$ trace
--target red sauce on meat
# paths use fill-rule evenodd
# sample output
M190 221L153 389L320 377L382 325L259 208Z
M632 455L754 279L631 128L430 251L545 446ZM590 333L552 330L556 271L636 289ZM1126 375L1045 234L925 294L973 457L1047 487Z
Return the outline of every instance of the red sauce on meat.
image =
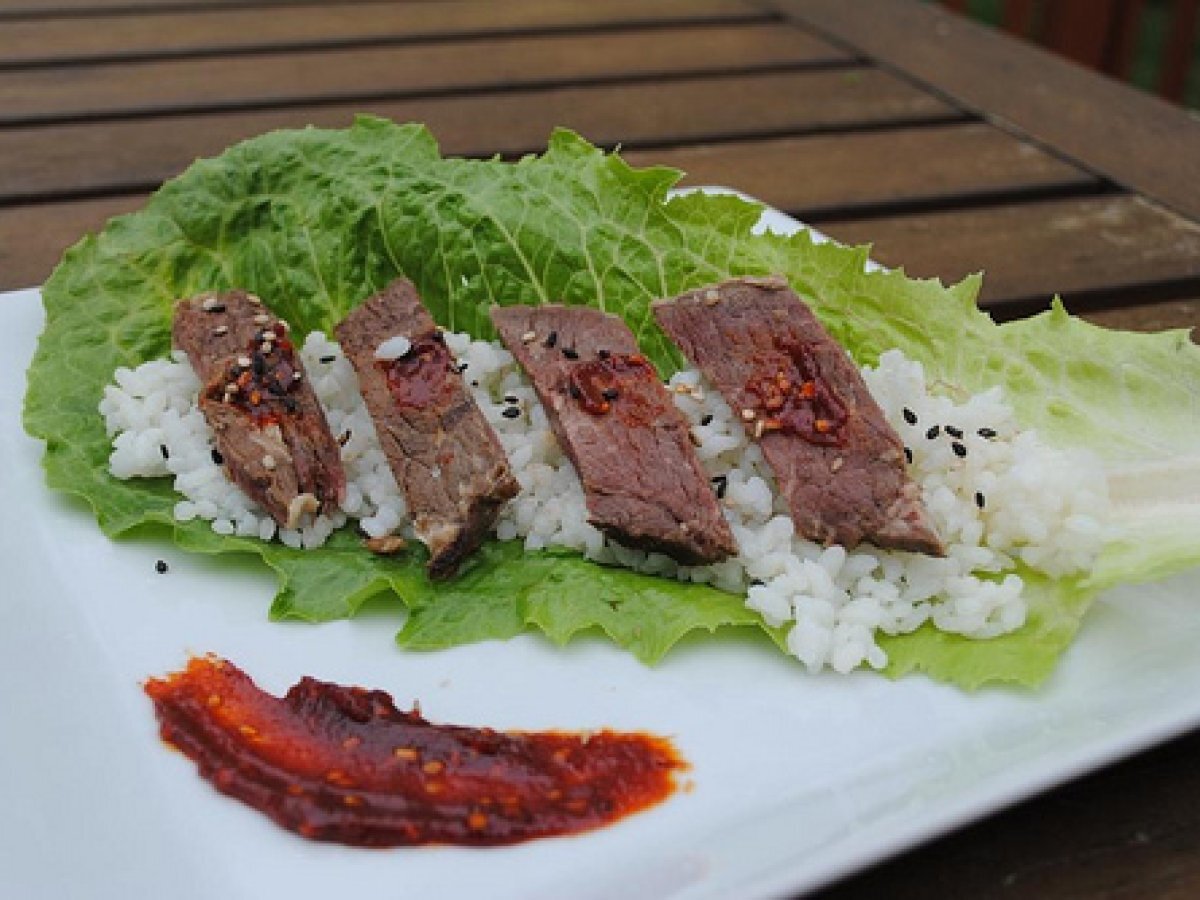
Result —
M202 775L222 791L261 811L281 825L311 839L369 847L447 843L478 846L507 844L594 829L664 800L675 788L675 774L688 767L667 739L644 734L601 731L588 736L563 732L515 733L429 723L417 711L401 712L386 692L320 682L306 676L281 699L261 691L246 674L227 661L209 656L190 660L184 671L146 681L145 690L153 700L163 739L196 762Z
M435 334L413 341L410 350L402 357L377 363L385 372L389 389L397 405L404 407L423 407L435 402L449 382L449 374L455 371L455 362L440 334Z
M244 411L259 428L278 422L284 414L294 414L298 404L290 395L298 389L301 374L295 358L295 348L289 337L286 324L277 320L273 324L264 327L248 345L243 356L227 367L222 379L212 382L208 389L208 398L232 405Z
M755 420L762 423L762 433L778 432L796 435L811 443L821 445L836 445L842 442L841 430L847 420L846 408L822 378L819 366L810 346L805 344L794 344L783 347L784 356L777 364L766 367L767 371L751 380L745 390L755 401Z
M577 364L571 368L569 376L569 392L585 412L598 416L608 414L615 404L621 400L623 390L629 388L637 382L657 380L657 373L646 358L637 354L612 354Z

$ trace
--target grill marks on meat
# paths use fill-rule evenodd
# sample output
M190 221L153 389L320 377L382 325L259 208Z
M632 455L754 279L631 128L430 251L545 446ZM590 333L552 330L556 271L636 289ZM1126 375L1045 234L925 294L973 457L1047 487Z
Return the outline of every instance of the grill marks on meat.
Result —
M360 388L386 457L406 500L416 533L430 551L429 573L434 579L452 576L462 560L479 546L506 501L520 491L498 439L461 379L440 332L409 281L398 280L357 307L336 329L337 339L357 372ZM378 360L375 355L381 343L397 335L409 339L410 350L395 360Z
M308 516L333 509L344 497L346 482L337 445L291 341L287 324L270 313L257 297L240 290L206 294L178 302L173 323L173 343L185 352L203 384L198 404L214 433L217 447L232 480L283 528L298 528Z
M736 553L736 544L693 449L687 421L675 407L652 365L641 356L633 335L621 319L590 308L546 305L537 307L495 307L490 314L502 341L529 375L560 443L572 460L582 482L591 524L625 546L663 552L685 564L707 564Z
M921 501L918 487L906 476L902 443L867 390L856 366L782 278L745 278L690 292L654 305L653 313L660 326L726 398L750 435L756 437L786 499L799 534L816 542L852 547L865 540L881 547L942 555L944 548Z

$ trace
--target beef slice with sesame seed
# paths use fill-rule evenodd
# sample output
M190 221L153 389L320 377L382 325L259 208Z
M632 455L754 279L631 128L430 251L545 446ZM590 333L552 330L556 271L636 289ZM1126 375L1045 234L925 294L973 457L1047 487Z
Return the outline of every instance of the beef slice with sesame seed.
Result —
M337 338L358 374L359 385L387 460L406 501L417 535L431 553L427 571L434 579L454 575L463 559L479 546L507 500L520 490L499 440L463 382L457 364L410 281L398 280L357 307L336 329ZM407 339L407 351L391 359L378 359L376 353L384 342L396 337Z
M283 528L299 528L315 513L333 511L344 497L346 482L338 448L291 339L287 324L269 312L258 298L239 289L220 293L207 293L176 303L173 322L173 344L187 355L202 384L198 405L213 431L218 455L231 479Z
M614 540L629 547L662 552L687 565L717 562L738 551L730 528L722 514L708 479L695 454L687 421L674 404L650 362L643 357L629 328L618 318L588 307L546 306L494 307L490 315L504 343L529 375L559 441L571 459L582 482L590 523Z
M855 364L782 278L739 278L654 303L653 313L660 326L732 406L750 436L758 440L789 507L798 534L815 542L853 547L865 540L880 547L943 555L944 547L921 500L919 488L906 475L902 442L870 394Z

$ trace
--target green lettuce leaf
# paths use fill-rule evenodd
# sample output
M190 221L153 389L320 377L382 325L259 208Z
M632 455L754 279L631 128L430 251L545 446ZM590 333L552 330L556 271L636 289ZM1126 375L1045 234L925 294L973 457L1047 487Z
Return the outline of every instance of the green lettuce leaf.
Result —
M1067 645L1095 591L1117 582L1157 576L1200 562L1200 400L1200 352L1180 334L1142 336L1102 331L1055 311L1000 327L976 309L977 277L955 286L862 270L869 249L815 243L807 236L753 235L762 208L732 196L688 195L667 200L680 173L662 168L635 170L568 131L555 131L545 154L516 162L444 159L425 128L362 117L350 130L277 131L197 163L159 191L141 212L119 218L70 249L42 291L48 318L29 377L24 425L46 443L45 465L50 486L85 498L111 536L147 524L168 529L179 545L201 552L256 554L279 575L272 615L317 621L353 615L367 598L387 591L400 597L410 613L398 640L407 647L434 648L537 629L559 643L581 632L601 632L646 661L656 660L687 632L758 625L737 596L596 566L565 553L524 554L511 545L490 544L454 584L434 587L424 578L419 550L385 561L365 553L347 531L316 553L216 535L203 522L174 523L169 484L118 480L107 475L109 444L95 407L113 371L168 352L171 302L200 290L242 287L260 294L301 332L329 329L354 305L401 273L414 280L439 323L489 338L488 306L554 300L599 306L624 317L659 368L671 373L681 360L649 316L651 300L734 275L783 273L861 364L894 346L924 363L932 378L973 392L1000 383L1024 422L1060 444L1091 447L1109 464L1126 527L1089 579L1036 583L1030 624L1018 633L984 643L924 631L887 641L894 674L916 670L969 687L991 680L1040 683Z

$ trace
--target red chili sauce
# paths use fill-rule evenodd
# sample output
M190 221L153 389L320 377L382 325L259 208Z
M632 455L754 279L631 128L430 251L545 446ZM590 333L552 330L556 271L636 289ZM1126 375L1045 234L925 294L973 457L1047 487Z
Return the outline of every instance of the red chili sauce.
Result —
M449 375L456 371L455 362L439 332L414 340L408 352L398 359L381 361L377 363L386 375L388 387L397 405L404 407L424 407L436 400L449 383Z
M202 775L223 792L261 811L281 825L308 838L365 847L431 844L500 845L594 829L664 800L676 787L675 774L688 767L668 740L646 734L599 731L588 736L563 732L513 733L429 723L417 711L401 712L386 692L331 684L305 677L281 699L261 691L246 674L227 661L211 656L191 659L184 671L146 681L145 690L154 702L162 739L196 762Z
M573 366L569 374L569 392L583 410L592 415L599 416L609 413L615 404L621 400L623 392L633 388L638 382L657 381L657 373L646 358L638 354L606 354L597 358ZM637 391L630 391L630 395L637 395Z
M811 443L821 445L838 445L844 440L841 432L847 417L846 408L822 378L819 366L809 344L790 344L782 347L783 358L747 383L746 392L755 399L756 420L762 423L762 433L776 432L794 434Z
M279 320L259 330L247 346L245 353L228 366L222 379L212 383L208 389L209 399L222 401L246 412L257 426L264 427L277 422L284 413L296 413L298 403L291 395L298 387L301 376L295 358L295 348L288 335L287 325Z

